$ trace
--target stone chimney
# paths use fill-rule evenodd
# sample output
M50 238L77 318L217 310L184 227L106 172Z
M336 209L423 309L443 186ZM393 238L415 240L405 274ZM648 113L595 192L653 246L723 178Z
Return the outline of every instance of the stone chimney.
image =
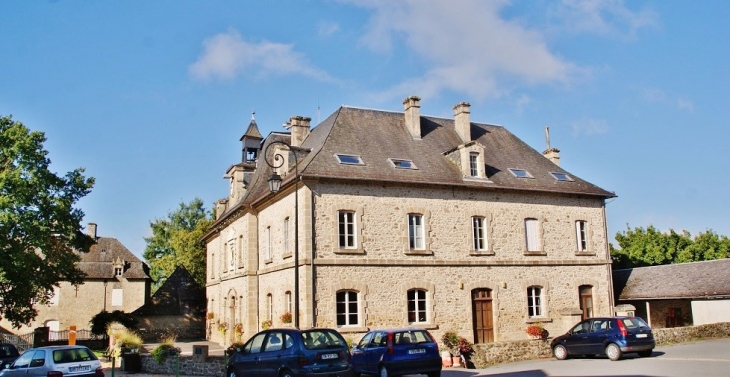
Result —
M403 101L405 117L405 123L406 127L414 139L419 140L421 139L420 114L420 98L416 96L410 96Z
M307 137L310 131L310 126L311 118L307 117L297 116L292 116L289 122L291 126L291 140L290 144L294 147L299 147Z
M471 126L470 119L470 104L466 102L461 102L453 107L454 113L455 125L455 129L457 133L460 137L464 143L471 141L471 137L470 130Z
M87 228L87 235L95 240L97 239L97 225L98 224L94 223L89 222Z
M459 102L454 107L454 128L456 128L456 132L464 143L471 141L471 120L469 120L469 115L470 113L469 108L472 106L467 102Z
M542 154L552 162L558 166L560 166L560 158L559 154L560 150L556 148L551 148L550 142L549 127L545 127L545 132L547 148Z
M216 219L220 218L227 209L228 204L228 200L226 199L219 199L215 204L216 214L215 212L216 218Z

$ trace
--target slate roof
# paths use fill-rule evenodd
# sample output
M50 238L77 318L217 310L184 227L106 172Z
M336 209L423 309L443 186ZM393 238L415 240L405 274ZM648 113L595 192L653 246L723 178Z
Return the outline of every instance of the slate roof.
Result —
M619 301L636 300L674 299L685 298L695 299L700 298L730 298L730 259L674 264L618 270L613 271L613 280L615 294Z
M79 253L81 261L77 263L77 267L87 275L86 279L110 279L114 278L114 263L118 258L125 262L123 274L123 277L129 279L150 279L148 272L148 266L127 249L124 245L115 238L107 237L97 237L96 243L92 245L88 253Z
M405 125L405 113L342 106L313 129L297 151L299 158L299 173L302 178L370 181L441 186L457 186L491 190L499 189L584 195L605 198L615 197L616 195L580 178L556 165L502 126L471 122L472 141L479 143L485 147L485 159L488 180L465 180L460 169L444 155L464 143L455 131L455 120L421 115L421 140L414 140ZM242 201L232 205L218 221L224 221L227 216L243 206L248 206L269 195L267 180L272 171L263 158L267 146L274 140L290 141L291 137L289 133L271 133L263 142L255 174ZM364 162L364 166L340 164L333 155L337 153L359 155ZM412 160L417 169L395 169L387 158ZM508 168L526 169L534 178L516 178ZM557 181L549 172L567 173L574 181ZM284 185L293 180L295 174L288 174L284 180Z
M198 312L205 310L206 300L205 291L193 278L184 266L180 265L173 272L151 298L149 303L138 309L133 313L140 315L154 314L157 315L176 315L183 314L181 305L187 306L189 311Z

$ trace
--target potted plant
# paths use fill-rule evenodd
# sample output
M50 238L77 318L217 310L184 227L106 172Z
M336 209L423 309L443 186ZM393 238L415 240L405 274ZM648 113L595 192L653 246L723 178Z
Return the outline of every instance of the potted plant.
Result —
M238 323L234 326L235 336L237 341L240 342L244 332L242 323Z
M531 338L536 339L543 339L547 337L547 331L539 324L532 324L527 327L526 332Z
M217 328L219 332L221 335L221 337L225 339L225 335L227 331L228 327L228 324L225 322L220 322L219 324L218 322Z
M280 319L282 322L283 323L288 324L292 322L292 314L289 312L285 312L285 313L281 315Z
M261 325L264 330L271 328L273 324L272 321L273 320L264 320L266 321L262 321Z
M452 364L455 368L466 364L466 358L470 356L474 352L471 344L469 341L452 331L447 331L442 337L442 343L445 349L448 349L452 357ZM445 355L441 355L443 360Z

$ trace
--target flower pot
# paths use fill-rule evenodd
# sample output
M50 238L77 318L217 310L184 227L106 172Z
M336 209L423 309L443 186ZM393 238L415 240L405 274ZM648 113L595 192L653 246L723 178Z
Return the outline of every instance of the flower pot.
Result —
M462 367L461 358L460 356L455 356L453 357L452 358L452 366L455 367Z
M453 363L451 354L447 351L442 351L441 354L442 362L442 366L447 367L451 367Z

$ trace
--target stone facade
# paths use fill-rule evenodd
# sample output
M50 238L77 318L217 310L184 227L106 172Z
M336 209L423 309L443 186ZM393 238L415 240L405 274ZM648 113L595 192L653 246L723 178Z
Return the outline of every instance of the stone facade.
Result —
M234 324L242 323L244 341L261 329L264 321L270 320L274 326L293 326L280 320L283 314L294 311L294 232L298 224L299 292L299 327L333 327L355 342L369 329L412 326L428 329L438 340L445 331L454 331L474 343L527 340L526 327L537 322L552 334L562 333L583 316L580 288L584 288L584 299L591 304L591 315L611 315L613 311L610 263L604 200L612 194L581 182L583 192L554 190L554 180L547 172L561 170L537 151L525 150L534 159L513 163L519 167L529 163L535 177L541 169L545 177L530 182L514 180L505 166L495 167L494 142L485 131L476 142L469 142L468 119L460 119L460 134L452 128L448 143L430 160L414 160L420 171L383 172L384 167L362 163L363 168L337 165L331 153L314 151L347 151L347 145L338 144L327 150L327 143L337 138L335 119L326 131L313 130L301 145L307 148L298 161L305 160L296 184L296 201L291 169L279 169L286 183L281 191L273 195L263 188L270 171L259 160L255 177L244 186L239 204L230 197L221 201L220 216L206 237L208 264L207 292L209 319L208 339L227 345L238 340L233 333ZM419 124L405 126L402 120L387 127L404 127L402 141L379 140L380 157L402 157L406 147L428 145L440 128L419 139L411 136L422 131ZM411 219L423 228L423 247L414 247ZM535 246L528 252L526 219L535 220ZM474 246L475 219L481 219L484 230L484 245ZM451 183L435 184L419 180L430 171L437 180L446 174ZM388 121L393 115L353 110L355 114ZM515 145L504 145L505 150L526 148L516 137L499 137ZM347 213L351 228L344 229L342 213ZM347 233L352 243L342 246L343 233ZM585 223L584 233L577 232L576 223ZM320 169L308 176L307 165ZM451 157L452 151L460 151L458 162ZM496 135L505 130L485 127ZM320 132L330 132L326 143ZM286 158L290 167L296 161ZM325 159L319 166L315 158Z

